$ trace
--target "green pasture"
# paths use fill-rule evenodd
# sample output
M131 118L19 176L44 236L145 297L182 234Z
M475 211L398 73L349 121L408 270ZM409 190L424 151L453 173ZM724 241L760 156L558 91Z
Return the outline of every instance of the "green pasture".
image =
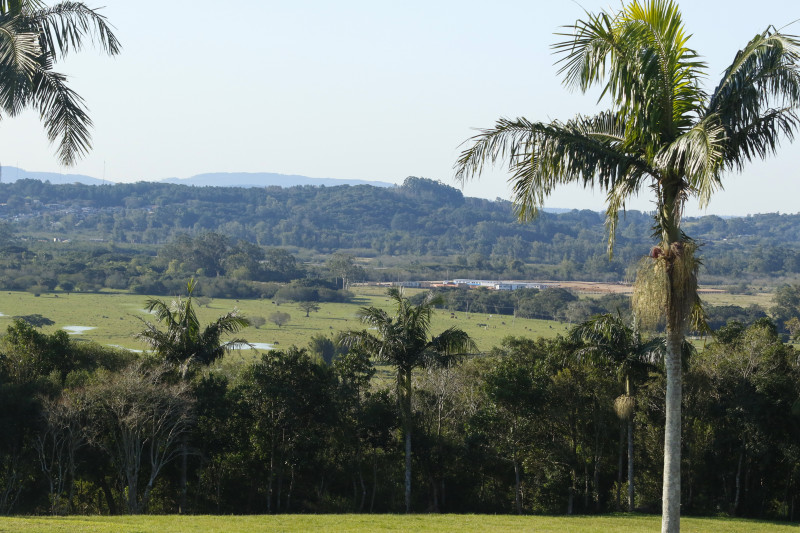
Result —
M142 319L153 320L144 310L147 296L108 292L94 293L53 293L36 296L27 292L0 292L0 333L10 324L12 316L40 314L54 321L54 326L42 328L47 334L71 326L82 326L95 328L72 336L76 339L140 350L147 348L134 338L134 334L143 329ZM356 316L360 306L379 306L391 311L391 304L384 289L377 287L357 287L355 300L351 303L321 303L319 311L310 313L309 317L294 303L275 304L270 300L214 299L206 306L197 308L201 322L209 322L236 307L249 317L261 316L268 320L269 315L277 311L289 313L292 321L280 328L269 321L259 328L249 327L239 335L250 342L271 344L278 348L294 345L305 346L312 335L321 333L333 336L339 331L364 328ZM480 350L488 351L507 336L552 337L567 330L568 325L552 321L523 319L507 316L457 312L453 314L440 309L435 313L432 332L437 333L451 326L459 326L475 338ZM253 354L249 349L229 356L229 363L239 358L250 358Z
M660 531L660 515L620 515L567 517L488 515L427 515L288 515L266 516L117 516L113 517L95 516L0 518L0 532L52 533L69 532L104 533L130 532L145 533L204 533L299 532L438 532L481 533L490 532L583 533L632 533ZM797 531L797 525L759 521L718 518L683 518L681 523L684 533L724 532L729 533L775 533Z
M727 292L716 292L714 293L701 293L700 298L705 303L717 306L726 305L735 305L743 307L747 307L754 304L758 305L767 310L774 305L773 298L774 292L760 292L749 295L741 294L735 294Z

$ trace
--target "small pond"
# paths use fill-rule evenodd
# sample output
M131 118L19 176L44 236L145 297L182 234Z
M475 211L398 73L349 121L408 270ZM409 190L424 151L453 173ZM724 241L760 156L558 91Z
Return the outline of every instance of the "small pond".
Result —
M68 332L68 334L79 334L91 330L96 329L96 327L86 326L65 326L60 328Z
M272 350L274 345L267 343L261 343L255 342L250 344L252 344L252 348L262 350ZM240 350L251 349L251 347L246 344L236 344L231 347L236 350Z

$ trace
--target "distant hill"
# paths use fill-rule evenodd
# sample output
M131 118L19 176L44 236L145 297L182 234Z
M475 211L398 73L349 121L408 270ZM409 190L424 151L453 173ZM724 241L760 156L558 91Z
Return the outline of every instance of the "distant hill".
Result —
M321 186L356 185L370 185L378 187L395 187L392 183L377 181L325 178L314 178L298 175L289 175L274 173L205 173L186 178L166 178L159 182L195 186L258 187L278 186L283 187L289 187L301 185ZM57 173L49 172L29 171L11 166L3 166L0 170L0 182L11 183L21 179L34 179L44 182L48 181L52 184L65 184L80 183L88 185L115 184L109 180L103 180L80 174Z
M233 173L205 173L183 179L175 178L168 178L160 181L164 183L180 184L194 186L219 186L242 187L261 187L274 186L289 187L301 185L322 186L355 185L370 185L378 187L394 187L394 184L386 182L348 179L314 178L298 175L289 175L274 173L252 173L237 172Z
M29 171L11 166L2 166L0 169L0 182L5 183L12 183L24 179L33 179L45 182L49 181L52 184L65 184L80 183L88 185L93 185L112 184L113 182L107 181L80 174L58 173L49 172Z

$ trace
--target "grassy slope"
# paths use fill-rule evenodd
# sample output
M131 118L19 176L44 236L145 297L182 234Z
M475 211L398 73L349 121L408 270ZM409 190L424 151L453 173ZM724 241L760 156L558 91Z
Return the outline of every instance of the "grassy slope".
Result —
M183 517L171 515L164 516L0 518L0 532L65 532L109 533L113 532L166 533L220 532L239 533L258 531L281 532L400 532L417 531L470 533L534 531L538 533L569 532L574 533L605 533L612 531L619 533L660 531L660 517L636 515L592 516L572 517L473 515L291 515L265 516L195 516ZM737 533L753 532L774 533L797 531L796 525L756 521L715 518L683 518L682 531L689 533L722 532Z

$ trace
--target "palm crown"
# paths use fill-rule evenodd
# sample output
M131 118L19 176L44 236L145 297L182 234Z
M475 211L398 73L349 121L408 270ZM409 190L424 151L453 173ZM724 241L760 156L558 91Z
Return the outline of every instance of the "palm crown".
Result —
M221 343L222 336L236 333L249 325L249 321L235 309L202 328L192 302L192 295L197 283L192 279L188 284L188 294L186 298L179 298L168 304L162 300L154 299L147 300L146 310L154 314L158 323L145 322L145 329L136 336L145 342L160 356L166 361L180 366L181 373L184 377L194 365L210 365L237 345L248 344L244 339L232 339ZM160 330L157 324L163 324L166 329Z
M350 345L361 345L382 362L391 364L402 371L410 371L417 367L436 366L445 366L464 353L475 350L475 344L464 331L458 328L452 327L429 339L433 309L438 299L430 292L420 304L414 305L396 288L390 288L388 294L396 305L396 311L394 317L382 309L374 307L362 308L359 313L362 322L376 329L378 337L366 332L352 332L348 334Z

